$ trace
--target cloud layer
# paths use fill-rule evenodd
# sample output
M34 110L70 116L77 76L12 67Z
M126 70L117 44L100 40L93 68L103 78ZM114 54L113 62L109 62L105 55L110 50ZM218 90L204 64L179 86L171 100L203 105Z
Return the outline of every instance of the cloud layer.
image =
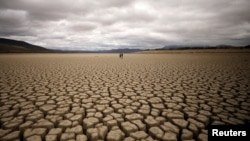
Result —
M72 1L66 0L55 0L51 1L37 0L0 0L0 37L22 40L49 48L60 49L94 50L99 49L128 48L158 48L167 45L214 45L221 44L244 45L250 44L250 0L212 0L208 1L198 0L156 0L107 0L103 1L87 0L76 0Z

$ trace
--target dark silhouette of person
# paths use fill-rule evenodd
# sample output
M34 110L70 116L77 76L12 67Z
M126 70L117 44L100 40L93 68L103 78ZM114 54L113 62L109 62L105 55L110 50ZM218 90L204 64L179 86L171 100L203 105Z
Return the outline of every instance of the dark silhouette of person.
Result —
M123 59L123 53L120 53L119 57L122 59Z

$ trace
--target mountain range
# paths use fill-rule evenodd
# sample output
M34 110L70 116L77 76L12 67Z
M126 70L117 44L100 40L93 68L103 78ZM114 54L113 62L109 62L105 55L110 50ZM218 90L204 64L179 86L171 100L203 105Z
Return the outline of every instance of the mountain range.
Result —
M64 53L131 53L133 52L144 51L140 49L131 49L127 48L119 49L103 50L91 51L73 50L57 50L49 49L35 45L33 45L29 43L23 41L19 41L10 39L0 38L0 53L51 53L55 52Z
M64 50L55 50L49 49L28 43L23 41L19 41L10 39L0 38L0 53L56 53L54 52L63 53L130 53L143 51L145 50L139 49L131 49L127 48L119 49L103 50L93 51L84 51ZM249 45L242 47L235 47L230 45L226 45L208 46L193 46L175 45L168 45L161 48L155 49L148 49L144 51L151 50L174 50L193 49L213 49L224 48L222 49L231 48L250 48L250 45Z

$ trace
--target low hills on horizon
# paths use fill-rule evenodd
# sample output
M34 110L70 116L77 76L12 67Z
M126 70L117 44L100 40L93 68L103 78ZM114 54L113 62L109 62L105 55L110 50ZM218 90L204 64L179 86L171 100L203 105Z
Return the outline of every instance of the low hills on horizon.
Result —
M29 53L42 52L50 52L50 50L43 47L38 46L27 43L28 42L14 40L10 39L0 38L0 53L27 53L31 52Z
M200 49L246 49L244 48L250 49L250 45L239 47L237 47L229 45L208 46L191 46L175 45L171 45L165 46L161 48L155 49L144 49L146 50L138 49L131 49L127 48L119 49L103 50L93 51L70 50L56 50L50 49L35 45L33 45L24 41L12 40L13 39L0 38L0 53L122 53L131 53L135 52L154 51L174 50L181 50Z
M33 45L24 41L13 40L13 39L0 38L0 53L121 53L119 52L128 53L143 51L144 50L138 49L130 49L126 48L120 49L102 50L94 51L74 50L56 50L50 49L43 47L35 45Z

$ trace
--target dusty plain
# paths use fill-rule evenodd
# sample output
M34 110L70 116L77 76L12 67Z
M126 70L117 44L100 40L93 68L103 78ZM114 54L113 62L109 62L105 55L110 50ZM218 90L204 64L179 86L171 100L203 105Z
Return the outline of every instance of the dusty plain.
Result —
M246 124L250 124L250 53L245 52L195 53L180 53L150 54L124 54L124 59L119 59L118 54L0 54L0 140L42 141L73 140L82 141L86 140L127 141L141 140L184 141L190 141L194 140L207 141L207 125Z

